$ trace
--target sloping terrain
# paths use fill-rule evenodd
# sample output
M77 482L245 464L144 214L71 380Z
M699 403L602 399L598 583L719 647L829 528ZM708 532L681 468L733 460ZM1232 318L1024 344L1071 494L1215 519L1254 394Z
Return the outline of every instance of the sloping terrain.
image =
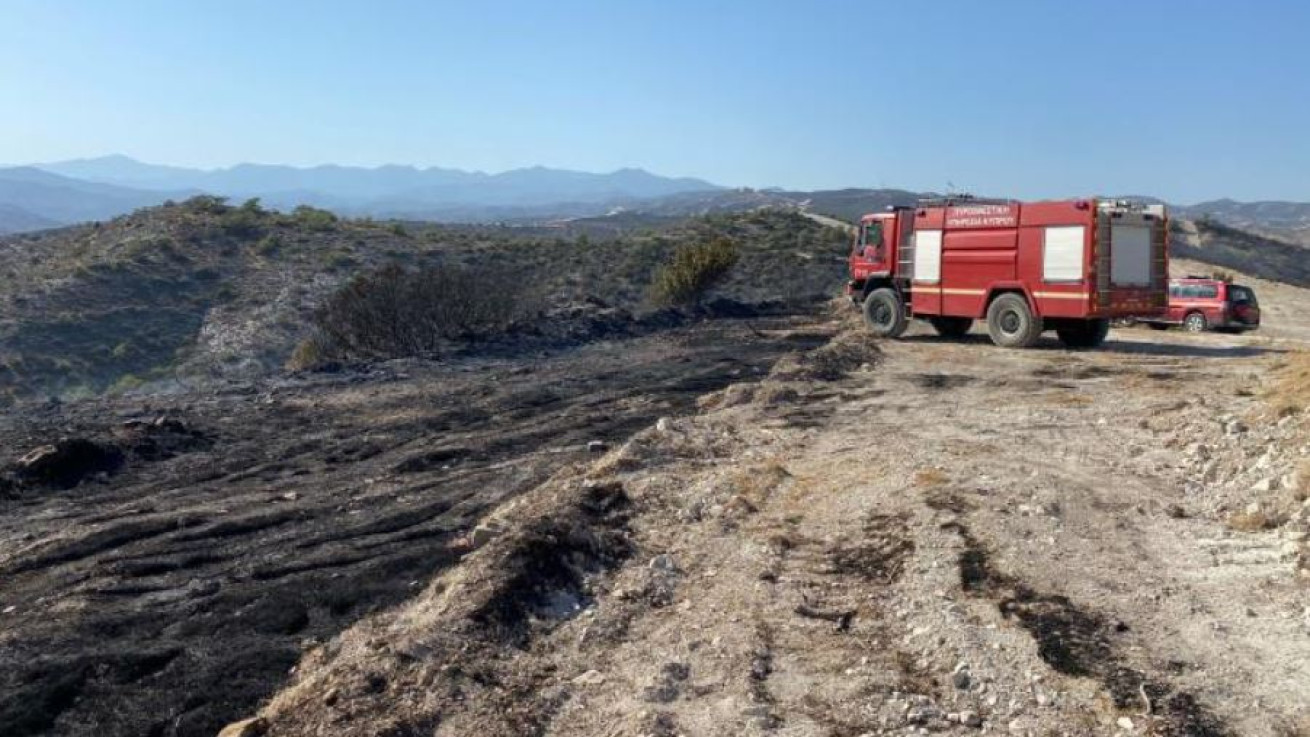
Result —
M845 235L789 212L767 211L663 222L659 227L621 227L599 235L568 228L453 227L341 220L323 211L304 210L288 215L202 198L143 211L103 224L0 239L0 270L8 286L0 296L0 404L26 398L85 396L108 389L131 390L143 385L173 390L254 377L278 369L309 330L309 316L326 295L359 272L391 262L406 265L457 264L514 274L503 282L504 299L538 301L545 313L522 328L526 339L546 342L578 332L577 305L639 313L652 272L682 243L725 236L738 240L744 258L721 295L738 301L803 300L831 293L840 282Z
M574 465L491 514L479 547L403 606L371 617L305 656L288 688L243 729L273 735L526 735L701 734L854 735L914 732L1043 734L1286 735L1310 729L1310 613L1305 604L1310 418L1305 401L1279 411L1261 387L1308 357L1246 338L1125 331L1099 352L1069 352L1051 342L1031 351L1005 351L977 339L954 343L920 335L874 348L857 331L778 364L767 381L709 395L696 416L662 420L598 462Z
M1229 199L1223 199L1199 203L1180 209L1180 213L1194 219L1217 220L1229 226L1264 234L1276 238L1288 240L1310 247L1310 203L1285 201L1270 201L1240 202Z
M777 355L824 341L824 334L800 330L779 334L794 318L715 321L642 338L593 344L573 351L508 359L470 359L441 364L401 360L364 372L276 381L213 394L77 402L0 415L0 470L34 449L59 460L61 473L0 478L0 730L7 737L48 733L76 735L211 735L270 696L306 649L325 642L361 616L399 603L421 590L431 576L459 560L462 538L487 510L665 416L690 412L701 394L765 373ZM101 450L90 455L65 437Z
M0 415L0 730L10 735L213 735L226 723L251 718L236 734L483 735L741 734L832 735L985 730L1037 734L1294 735L1310 730L1305 539L1310 516L1310 360L1304 350L1310 291L1257 280L1266 328L1243 337L1118 330L1103 351L997 350L983 339L870 342L845 302L820 315L794 309L840 284L846 235L827 221L777 209L608 228L585 222L528 228L438 227L337 220L317 210L285 215L198 199L96 226L0 240L0 268L19 287L0 299L0 336L21 401ZM552 297L533 329L431 360L404 360L311 375L277 371L319 298L358 270L383 263L493 265L510 259ZM727 235L743 246L743 262L727 285L720 319L636 320L650 272L678 245ZM30 398L35 381L121 381L125 366L147 384L41 403ZM1175 269L1214 269L1177 259Z
M1201 261L1250 274L1268 280L1275 280L1303 287L1310 287L1310 248L1274 238L1266 237L1211 221L1176 221L1171 246L1171 256Z

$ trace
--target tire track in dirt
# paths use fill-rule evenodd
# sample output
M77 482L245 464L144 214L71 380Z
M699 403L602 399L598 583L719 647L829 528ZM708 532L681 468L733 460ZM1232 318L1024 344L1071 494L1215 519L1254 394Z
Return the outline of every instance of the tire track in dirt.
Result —
M1120 635L1128 630L1128 625L1076 605L1066 596L1037 591L994 568L988 551L963 522L951 522L942 527L959 535L963 548L958 557L960 585L969 596L994 600L1003 618L1014 621L1032 636L1042 660L1057 672L1070 676L1096 679L1107 690L1116 709L1134 712L1149 721L1154 734L1181 737L1227 737L1234 734L1222 721L1203 706L1194 695L1126 665L1120 654Z

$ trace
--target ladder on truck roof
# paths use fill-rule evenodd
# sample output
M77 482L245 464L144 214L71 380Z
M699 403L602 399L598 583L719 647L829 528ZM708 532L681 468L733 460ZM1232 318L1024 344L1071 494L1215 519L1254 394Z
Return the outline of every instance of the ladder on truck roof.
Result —
M930 207L950 207L958 205L1007 205L1016 204L1016 200L1000 198L982 198L967 194L953 194L955 195L937 196L920 198L917 205L921 208Z

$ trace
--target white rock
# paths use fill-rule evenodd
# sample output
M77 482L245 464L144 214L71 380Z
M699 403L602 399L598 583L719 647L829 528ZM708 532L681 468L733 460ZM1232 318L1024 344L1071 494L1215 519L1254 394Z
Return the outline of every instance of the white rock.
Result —
M1266 477L1257 482L1251 487L1253 492L1266 493L1277 490L1281 486L1279 479L1271 477Z
M571 681L576 685L581 685L585 686L592 685L599 685L605 683L605 675L594 669L584 672L576 677Z
M1128 717L1119 717L1116 722L1117 726L1125 730L1134 730L1134 722Z
M677 565L672 556L665 554L660 554L652 558L649 563L649 568L669 572L675 572L678 570Z

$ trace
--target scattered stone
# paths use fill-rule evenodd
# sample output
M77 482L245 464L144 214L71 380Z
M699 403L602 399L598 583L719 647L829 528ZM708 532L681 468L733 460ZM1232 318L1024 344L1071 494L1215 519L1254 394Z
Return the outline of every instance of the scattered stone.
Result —
M1134 730L1134 723L1130 717L1119 717L1116 722L1117 726L1125 730Z
M911 707L906 715L906 720L908 724L917 725L924 725L934 720L940 719L944 716L941 710L934 705L929 703Z
M981 716L977 711L965 710L958 715L959 723L972 728L978 728L982 726L983 721Z
M603 684L606 679L604 675L598 671L593 669L585 672L577 676L572 681L575 685L586 686L590 686Z
M470 543L474 549L479 548L502 534L504 530L502 525L496 521L488 520L476 526L469 536Z
M677 565L674 559L670 556L666 554L660 554L652 558L648 564L649 568L669 573L674 573L678 571Z
M971 684L971 677L968 670L957 670L952 676L952 681L955 687L960 690L967 690Z

